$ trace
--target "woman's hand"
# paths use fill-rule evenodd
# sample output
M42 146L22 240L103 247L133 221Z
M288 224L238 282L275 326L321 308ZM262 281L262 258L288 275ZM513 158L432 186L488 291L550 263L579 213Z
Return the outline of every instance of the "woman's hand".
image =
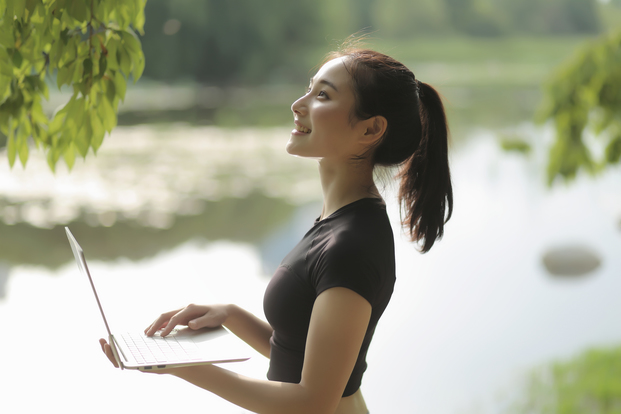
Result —
M191 329L195 330L207 327L211 328L223 325L229 315L227 305L200 305L190 304L184 308L171 311L162 314L143 332L148 336L153 336L158 330L162 330L160 334L163 337L167 335L178 325L186 325Z
M118 364L115 357L111 347L107 342L105 339L101 338L99 341L100 344L103 352L104 352L110 361L114 366L114 367L119 368Z

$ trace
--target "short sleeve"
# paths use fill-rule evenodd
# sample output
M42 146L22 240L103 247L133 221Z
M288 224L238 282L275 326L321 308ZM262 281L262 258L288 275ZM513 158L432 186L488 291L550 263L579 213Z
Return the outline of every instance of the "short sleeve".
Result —
M347 288L357 293L367 300L372 306L376 301L376 295L381 289L381 279L377 261L373 252L366 251L358 243L344 242L326 245L316 264L313 279L317 295L330 288L339 287Z

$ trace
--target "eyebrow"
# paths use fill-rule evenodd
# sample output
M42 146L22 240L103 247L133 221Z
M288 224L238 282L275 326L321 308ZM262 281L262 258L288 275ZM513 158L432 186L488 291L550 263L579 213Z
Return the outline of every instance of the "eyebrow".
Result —
M338 90L334 84L331 82L323 79L319 81L320 84L324 84L330 87L336 91L337 93L338 91ZM314 78L311 78L310 81L311 85L313 84L314 80Z

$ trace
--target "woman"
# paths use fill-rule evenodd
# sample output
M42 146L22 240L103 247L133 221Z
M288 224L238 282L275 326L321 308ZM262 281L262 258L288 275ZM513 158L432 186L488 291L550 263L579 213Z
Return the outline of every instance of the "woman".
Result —
M234 305L190 306L162 314L145 332L149 337L161 329L165 336L177 325L187 325L193 329L223 325L271 360L267 380L250 379L213 365L164 370L251 411L261 413L313 413L364 414L368 412L360 390L366 355L375 327L392 294L395 278L393 234L385 210L385 205L374 182L374 169L378 166L400 166L400 196L404 227L425 253L443 233L443 225L452 213L452 192L447 153L447 125L441 100L433 88L417 80L404 65L385 55L373 51L351 48L331 53L326 62L311 80L307 93L292 104L295 127L285 149L292 155L317 158L324 199L322 214L299 244L286 256L267 287L263 306L269 323ZM102 339L102 349L114 363L109 345Z

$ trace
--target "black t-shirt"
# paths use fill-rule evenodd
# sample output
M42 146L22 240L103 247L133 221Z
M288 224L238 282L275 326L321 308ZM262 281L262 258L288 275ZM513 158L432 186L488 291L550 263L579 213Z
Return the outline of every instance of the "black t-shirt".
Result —
M271 346L270 367L267 375L269 380L293 383L300 383L307 335L315 298L324 291L334 287L344 287L352 290L366 299L372 306L371 318L355 365L344 392L343 397L354 394L360 386L363 374L367 367L366 356L375 328L391 297L395 281L395 266L393 233L387 216L384 201L376 198L365 198L345 206L323 220L317 221L293 250L285 257L269 283L264 296L264 312L274 331L270 341Z

